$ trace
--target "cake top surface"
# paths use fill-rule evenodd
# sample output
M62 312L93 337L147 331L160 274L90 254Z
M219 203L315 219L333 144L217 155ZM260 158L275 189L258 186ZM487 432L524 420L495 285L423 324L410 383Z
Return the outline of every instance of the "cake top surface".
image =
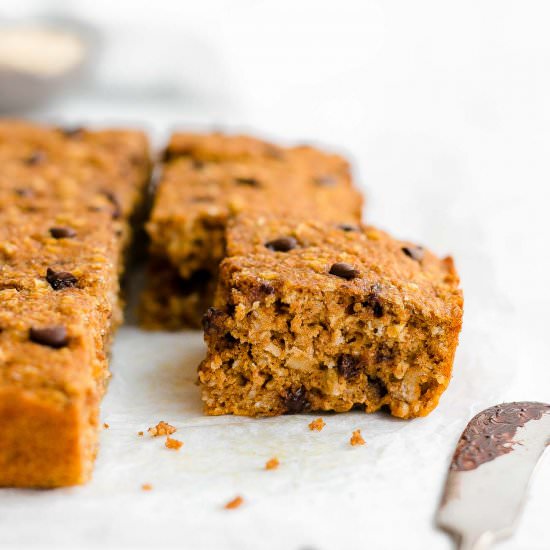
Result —
M0 292L1 305L0 312L0 347L2 354L2 362L0 370L0 387L17 386L30 390L43 390L43 399L65 402L88 386L91 390L104 373L104 362L106 358L102 351L100 331L101 316L97 307L97 301L83 290L75 288L51 294L47 289L18 290L4 287Z
M165 154L166 161L157 193L150 225L154 232L155 224L168 220L185 220L195 218L224 218L242 211L279 212L283 215L292 212L306 211L323 219L335 219L354 220L359 217L362 201L360 194L351 187L348 163L340 156L323 152L312 147L304 146L284 148L248 136L229 136L221 134L174 134Z
M117 262L122 234L117 234L115 229L120 224L105 211L76 211L67 212L28 212L23 216L14 211L6 211L1 214L4 222L0 227L0 289L13 288L20 290L46 290L52 291L73 287L83 289L100 299L106 299L110 290L117 282L118 277ZM47 291L42 299L49 300Z
M88 130L80 128L68 129L44 126L13 120L1 120L0 125L0 161L2 168L0 175L0 209L16 205L25 210L34 209L43 210L64 205L85 204L91 208L109 208L121 215L128 213L138 199L138 188L144 181L149 170L149 157L147 139L142 132L131 130Z
M64 403L74 395L87 395L86 390L101 387L105 374L106 350L113 327L119 322L118 299L120 256L128 237L128 217L141 199L149 170L148 145L142 132L118 130L90 131L80 129L71 131L3 119L0 123L0 212L3 222L0 228L0 390L19 387L32 391L46 400Z
M246 280L254 286L265 284L282 292L311 291L322 293L343 293L358 300L375 292L380 299L390 302L399 308L409 308L428 317L448 318L461 317L462 294L459 288L459 280L451 258L440 259L428 250L406 241L396 240L383 231L368 225L297 220L263 216L241 215L231 222L227 231L227 251L229 256L221 266L222 278L231 279L229 285Z

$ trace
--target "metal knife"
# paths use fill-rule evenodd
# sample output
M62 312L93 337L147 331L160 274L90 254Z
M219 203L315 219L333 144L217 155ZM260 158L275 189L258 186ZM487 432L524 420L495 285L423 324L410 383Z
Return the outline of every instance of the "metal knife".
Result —
M523 508L530 480L536 465L550 443L550 405L536 402L516 402L498 405L482 411L471 420L460 438L452 460L445 488L436 519L438 526L456 536L459 550L486 550L497 540L511 536Z

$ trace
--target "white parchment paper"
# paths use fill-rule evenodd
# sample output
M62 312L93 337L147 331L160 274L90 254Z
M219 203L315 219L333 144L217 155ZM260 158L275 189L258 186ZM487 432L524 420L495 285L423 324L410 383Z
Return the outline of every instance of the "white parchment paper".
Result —
M97 547L155 545L206 548L257 548L261 540L261 548L363 548L375 532L387 534L387 541L378 541L378 548L395 548L402 544L404 531L436 537L430 523L453 445L468 416L481 406L481 399L497 399L493 380L479 371L484 360L495 360L494 349L474 331L466 329L457 361L457 376L438 409L428 418L405 423L381 414L369 416L359 412L341 415L322 415L327 425L320 433L308 430L308 423L319 415L303 415L257 420L229 417L205 417L202 413L195 368L204 351L200 333L150 334L133 327L123 327L118 336L114 352L113 377L103 408L103 420L111 426L102 433L101 450L92 484L85 487L41 492L2 491L2 525L20 527L1 530L0 539L3 543L45 543ZM164 438L139 437L136 433L164 419L179 429L174 436L184 441L183 448L177 452L164 448ZM362 447L350 447L349 439L353 430L360 428L367 443ZM238 494L246 500L242 507L234 511L223 510L223 505ZM264 463L274 455L282 462L278 470L264 471ZM141 490L142 483L151 483L154 489L148 493ZM25 518L32 519L33 530L24 530ZM396 529L396 513L401 527Z
M51 491L0 490L0 548L34 547L110 549L131 547L230 550L396 550L451 549L451 541L434 527L433 519L454 445L468 419L479 410L505 400L550 400L550 369L548 360L550 243L549 198L550 96L548 14L547 2L514 3L496 0L447 3L434 0L411 2L280 0L276 2L205 0L198 2L131 0L58 1L4 0L5 13L14 16L63 9L99 28L104 49L93 83L28 116L71 124L129 124L145 127L160 145L174 126L209 130L213 127L261 134L289 144L309 140L342 150L354 160L357 180L368 196L366 216L371 223L455 258L465 291L465 319L451 384L437 409L427 418L404 422L379 414L322 415L327 425L321 433L309 431L308 423L318 415L301 415L259 420L203 416L194 371L204 352L200 333L145 333L128 324L117 335L112 365L113 378L101 412L110 429L104 430L94 478L88 486ZM550 470L547 460L537 475L529 502L515 537L501 546L503 550L543 550L550 546L547 504ZM184 445L178 453L164 448L164 440L136 435L161 419L172 423ZM362 448L349 446L351 432L359 427L367 443ZM242 508L228 512L222 506L238 494L245 498ZM278 470L266 472L263 464L274 455L282 462ZM150 493L140 490L143 483L153 484Z
M410 421L396 420L384 414L299 415L256 420L236 417L204 417L196 380L196 368L204 353L201 333L191 331L173 334L145 332L130 324L120 330L115 343L112 366L113 377L103 407L103 421L110 425L101 435L101 448L93 481L86 487L41 492L4 490L0 494L2 515L0 537L3 544L37 543L83 547L154 546L201 548L270 549L314 549L363 548L374 542L377 548L401 548L410 537L428 541L435 547L449 547L450 541L434 529L432 522L453 447L468 418L486 406L498 402L515 373L505 336L511 315L506 300L490 287L489 274L478 271L477 243L469 241L458 267L466 274L466 315L452 383L437 408L429 417ZM185 443L178 452L164 448L164 438L136 435L163 419L178 428L174 436ZM367 445L353 448L348 442L354 429L361 429ZM229 512L222 506L237 495L244 497L243 507ZM319 415L327 424L320 433L310 431L307 424ZM282 463L276 471L264 471L265 462L275 455ZM140 488L145 482L154 486L149 493ZM25 529L27 518L32 518L32 529ZM454 241L460 255L462 238ZM449 216L446 226L455 223ZM457 232L469 232L466 226Z

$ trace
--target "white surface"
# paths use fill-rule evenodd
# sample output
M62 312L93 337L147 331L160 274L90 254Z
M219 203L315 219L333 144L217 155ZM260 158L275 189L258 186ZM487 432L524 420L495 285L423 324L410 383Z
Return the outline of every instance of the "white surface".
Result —
M242 0L189 2L95 1L38 3L18 0L1 3L7 14L17 16L48 5L70 7L71 13L102 27L105 34L104 52L95 84L34 114L38 118L98 123L125 121L148 126L159 142L173 125L253 130L278 139L319 141L340 148L352 156L369 197L366 217L396 234L422 242L439 252L454 254L464 283L466 312L453 383L431 417L406 423L378 415L324 416L328 426L320 434L308 431L309 415L262 420L202 417L193 371L202 354L200 334L142 334L132 327L122 329L116 341L112 383L102 411L111 428L104 432L94 481L86 487L50 492L0 491L0 547L24 545L107 548L135 546L256 550L451 548L450 540L433 528L433 519L452 449L467 419L480 409L503 400L550 400L550 366L547 354L549 298L547 288L550 267L548 205L550 126L550 44L547 2L468 1L316 2ZM534 550L550 547L547 506L550 466L547 461L538 474L525 515L514 539L498 548ZM163 448L162 441L135 436L161 418L175 424L185 445L178 453ZM354 428L361 428L368 445L352 449L347 443ZM247 500L242 508L228 513L221 506L238 493ZM274 454L282 461L278 471L262 472L263 463ZM145 481L155 485L147 494L139 488Z

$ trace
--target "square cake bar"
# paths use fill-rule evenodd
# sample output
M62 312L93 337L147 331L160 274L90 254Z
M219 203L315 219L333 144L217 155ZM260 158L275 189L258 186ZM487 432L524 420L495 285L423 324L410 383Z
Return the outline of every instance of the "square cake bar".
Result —
M357 222L361 217L362 196L352 187L348 163L342 157L307 146L284 148L251 137L216 134L205 135L177 133L173 135L166 150L162 174L147 229L151 239L151 259L149 285L143 297L141 319L145 327L175 329L185 326L198 327L203 313L212 302L219 264L225 255L225 229L229 219L242 212L270 212L282 215L303 214L323 220L346 222Z
M141 132L114 130L96 131L62 129L6 120L0 122L0 294L0 486L31 487L55 487L83 483L90 477L97 446L99 427L99 404L109 377L108 356L112 336L122 317L119 284L124 255L131 238L131 220L140 210L151 170L147 140Z
M394 417L409 418L426 415L434 408L449 382L462 319L463 297L451 258L440 259L422 247L394 239L376 228L358 224L295 220L266 216L241 215L230 222L227 232L227 258L221 263L214 307L210 308L204 318L205 339L208 347L207 356L198 370L206 413L268 416L306 411L346 411L359 406L369 413L386 406Z

